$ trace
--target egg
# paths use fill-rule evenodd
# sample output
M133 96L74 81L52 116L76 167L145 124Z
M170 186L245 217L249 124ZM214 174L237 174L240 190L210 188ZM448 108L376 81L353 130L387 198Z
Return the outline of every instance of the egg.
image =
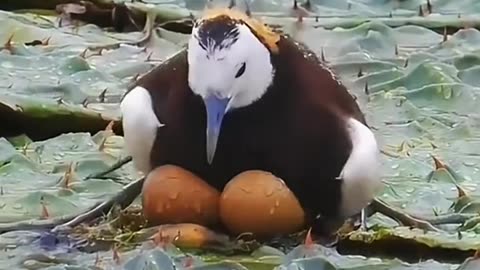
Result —
M220 197L219 210L220 219L225 226L231 233L238 234L249 232L258 237L269 237L277 235L292 233L301 230L305 225L305 213L299 202L295 196L282 180L268 172L257 170L249 170L241 173L232 178L225 187Z
M218 207L220 192L213 188L200 178L194 174L182 168L172 165L164 165L153 170L148 174L142 189L142 199L143 213L150 225L182 223L193 223L201 225L210 225L218 222Z

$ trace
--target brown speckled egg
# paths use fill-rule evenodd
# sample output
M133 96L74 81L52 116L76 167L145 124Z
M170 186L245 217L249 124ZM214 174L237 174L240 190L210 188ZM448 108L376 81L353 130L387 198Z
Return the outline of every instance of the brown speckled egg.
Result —
M305 214L300 204L297 199L283 181L272 174L264 171L254 170L250 170L239 174L230 180L224 189L220 199L220 217L223 223L231 233L238 234L248 232L253 233L258 237L268 237L276 235L292 233L302 229L305 225Z
M197 176L190 172L177 166L169 165L165 165L152 170L148 175L143 186L142 196L143 213L151 225L181 223L193 223L201 225L209 225L218 222L218 205L220 193Z

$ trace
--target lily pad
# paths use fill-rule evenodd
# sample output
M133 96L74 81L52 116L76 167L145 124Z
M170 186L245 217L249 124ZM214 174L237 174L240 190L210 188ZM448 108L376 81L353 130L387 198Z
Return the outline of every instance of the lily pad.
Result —
M478 214L480 167L480 94L479 67L480 37L479 2L475 0L436 0L426 1L314 0L300 29L292 16L292 1L250 1L253 13L305 43L327 62L357 99L382 148L382 170L386 187L378 198L412 215L434 218L438 215L457 213ZM121 135L119 101L130 83L185 46L188 36L165 26L156 26L148 40L148 31L117 33L86 23L59 26L58 19L49 12L40 16L27 11L17 13L0 11L0 137L0 171L0 227L15 222L43 221L79 213L108 198L138 176L130 164L101 178L85 179L90 175L106 169L125 155L122 137L103 130L113 120L113 131ZM227 256L212 253L148 248L143 245L128 251L100 251L96 254L76 250L77 239L31 231L10 232L0 235L0 263L4 268L89 269L96 267L134 269L175 265L179 270L191 265L191 269L420 269L476 269L479 260L472 257L460 265L462 260L480 248L480 226L476 216L466 222L442 227L440 232L426 232L401 226L396 221L376 213L368 222L371 230L353 232L341 240L339 250L301 245L285 254L279 251L263 254L259 251L249 255ZM169 20L180 19L200 13L207 1L152 1L125 3L130 8ZM49 242L55 247L47 250L40 244ZM427 261L413 251L421 251ZM467 194L459 194L459 187ZM368 257L358 256L364 251ZM227 4L226 0L213 2ZM445 166L437 166L440 160Z
M74 213L79 213L99 202L104 200L122 188L122 184L109 179L94 179L84 180L88 175L105 170L125 154L121 137L113 136L106 136L102 132L96 136L104 136L106 140L101 142L104 146L94 141L94 137L87 133L68 133L48 140L32 142L16 150L5 138L0 141L4 149L3 154L3 163L0 169L0 183L3 193L0 199L2 207L0 218L1 223L15 222L41 218L46 219L53 217L68 215ZM130 165L114 173L126 179L132 179L136 172Z

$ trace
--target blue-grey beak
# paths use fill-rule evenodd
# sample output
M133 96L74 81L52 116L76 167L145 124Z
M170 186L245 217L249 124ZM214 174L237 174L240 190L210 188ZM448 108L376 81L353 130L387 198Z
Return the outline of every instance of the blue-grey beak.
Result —
M207 117L206 140L206 147L207 161L210 165L212 163L215 153L218 139L222 123L223 118L226 112L227 108L231 98L219 98L214 95L211 95L204 99L204 101L206 108Z

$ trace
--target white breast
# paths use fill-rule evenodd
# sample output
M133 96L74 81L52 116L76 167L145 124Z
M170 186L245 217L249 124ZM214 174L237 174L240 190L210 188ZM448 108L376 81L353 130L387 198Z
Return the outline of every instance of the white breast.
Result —
M365 207L369 204L383 186L379 172L380 166L379 154L380 154L374 134L371 130L356 119L350 118L347 123L348 130L353 147L350 155L339 177L343 180L342 191L341 214L347 217L357 214Z
M151 170L150 165L150 154L157 132L157 128L164 126L159 121L153 110L151 97L148 91L144 87L137 86L128 93L121 102L120 107L122 114L122 122L124 133L124 137L125 147L127 151L132 157L135 167L140 171L146 175Z

